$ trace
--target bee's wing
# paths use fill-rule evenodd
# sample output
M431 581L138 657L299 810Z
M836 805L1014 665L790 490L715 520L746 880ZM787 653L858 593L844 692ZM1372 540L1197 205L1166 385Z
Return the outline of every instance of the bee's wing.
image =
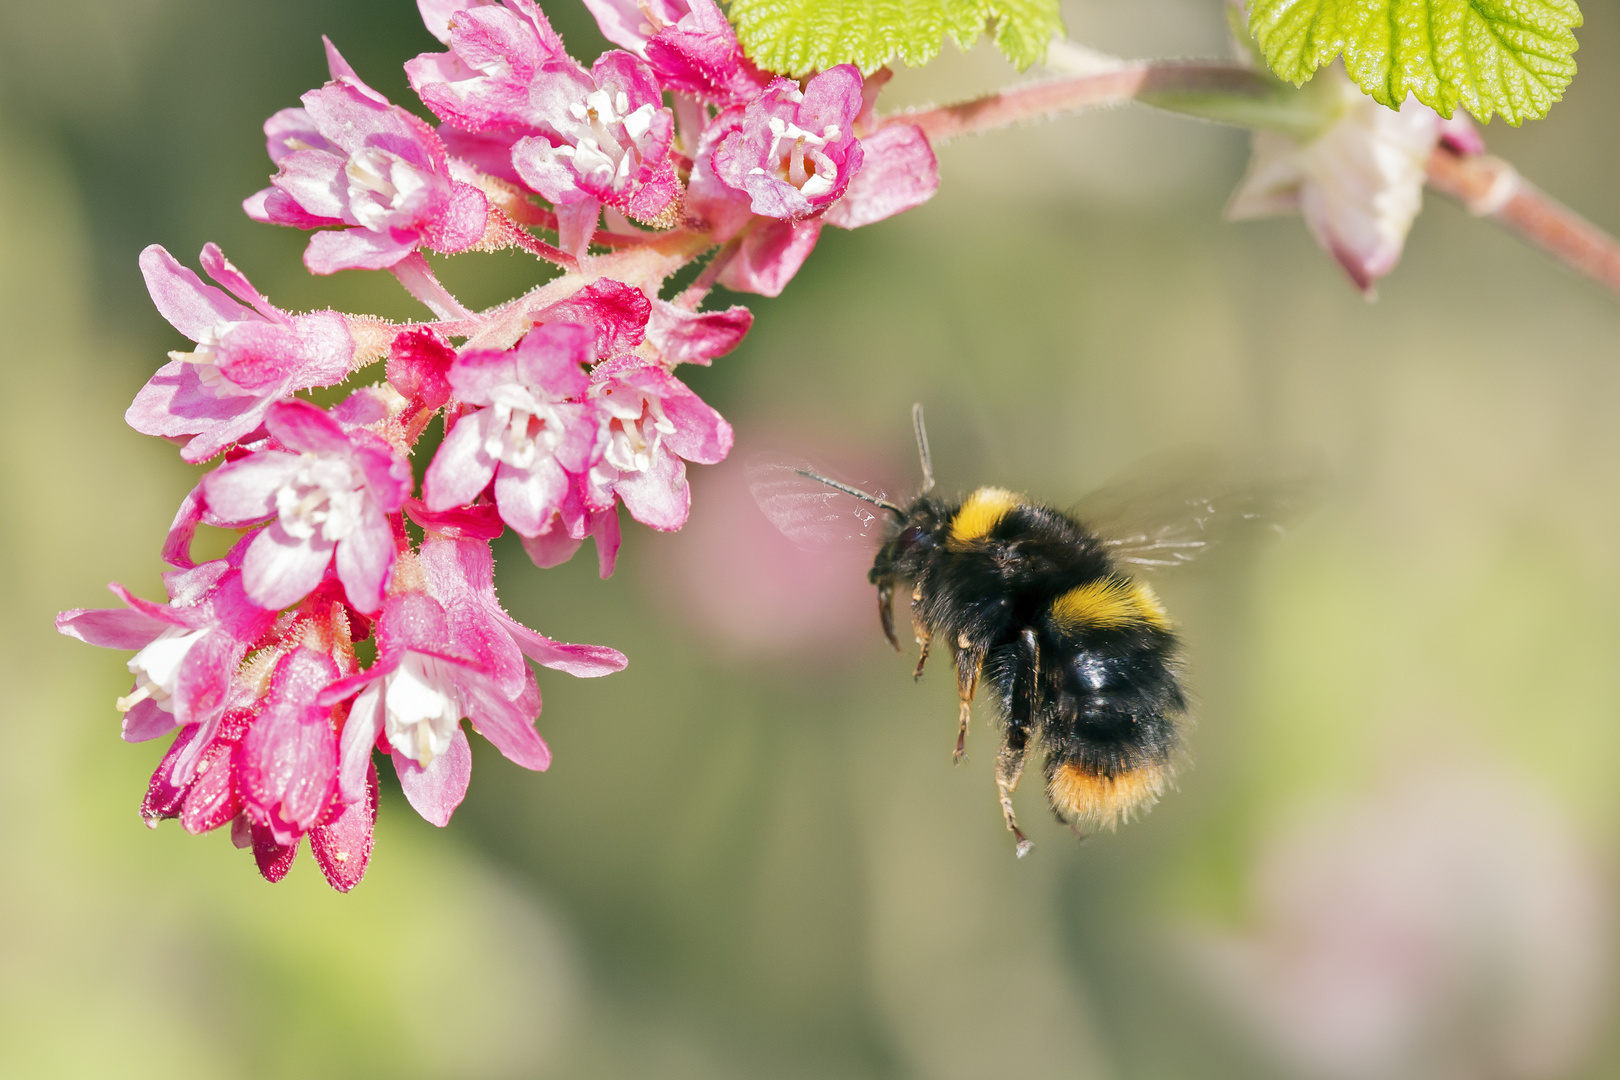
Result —
M1071 514L1100 536L1116 561L1137 568L1159 570L1190 563L1218 547L1280 532L1308 510L1326 481L1325 463L1309 456L1270 469L1253 479L1233 479L1220 456L1210 451L1191 449L1151 458L1131 468L1072 507Z
M803 548L812 549L874 543L879 539L888 514L882 509L802 475L801 470L829 475L808 461L787 455L767 452L754 455L744 467L752 495L763 513L781 532ZM875 490L874 495L881 498L883 493Z

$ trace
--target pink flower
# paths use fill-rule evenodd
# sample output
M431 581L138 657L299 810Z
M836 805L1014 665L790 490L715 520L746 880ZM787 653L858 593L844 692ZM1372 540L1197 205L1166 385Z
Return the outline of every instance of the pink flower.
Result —
M270 435L287 450L265 449L224 465L203 479L208 521L226 527L241 527L271 519L249 544L243 563L243 581L248 597L265 608L279 609L297 602L317 586L333 561L351 606L364 613L378 609L395 555L395 538L386 516L399 510L413 483L408 463L379 437L362 428L346 433L337 421L306 401L276 403L265 417Z
M487 539L428 535L419 551L419 560L430 592L448 612L453 633L462 639L483 641L508 695L515 696L530 676L523 658L577 677L596 677L624 669L627 661L621 652L607 647L556 642L514 620L502 607L494 590L493 560Z
M717 239L739 238L718 281L729 289L778 296L814 248L824 223L850 229L877 222L927 201L938 187L937 164L924 132L912 125L888 125L857 141L852 128L863 107L861 83L853 68L842 66L815 76L800 96L795 83L780 79L745 109L731 108L718 115L703 133L696 150L687 201L690 214L705 221Z
M397 334L391 344L386 367L387 381L401 396L423 408L436 410L449 400L451 391L447 373L455 357L455 351L441 335L429 328L422 327Z
M190 438L180 454L188 462L204 461L257 428L271 404L299 390L339 383L348 375L355 349L343 315L329 311L294 316L272 306L224 256L216 245L208 243L199 258L207 273L243 302L239 303L219 289L205 284L157 244L144 249L139 260L150 293L161 314L198 346L192 353L170 352L171 360L139 391L125 418L137 432L169 438Z
M522 535L536 535L561 503L568 486L567 474L586 470L597 436L596 418L580 400L591 384L581 365L591 360L595 334L586 326L568 323L535 327L512 351L474 350L459 355L448 373L454 396L465 405L478 406L455 421L425 473L424 500L430 511L441 511L472 502L493 479L501 517Z
M753 214L784 220L799 220L829 206L842 195L860 166L864 155L853 131L853 122L862 109L862 79L852 65L839 65L813 77L802 92L793 80L775 79L760 97L749 103L735 127L725 133L714 151L712 163L715 176L727 187L747 194Z
M659 530L679 529L688 515L690 494L685 475L685 460L708 465L724 459L734 441L730 425L686 386L662 368L645 365L617 367L605 363L593 375L590 397L599 415L603 435L601 456L589 470L584 487L587 507L607 510L616 494L636 520Z
M332 707L320 703L321 692L340 678L341 671L330 655L303 644L282 655L273 669L268 693L257 709L234 754L243 809L253 825L265 830L276 845L293 847L302 836L327 816L337 791L337 740Z
M714 0L650 0L641 3L628 0L585 0L606 38L648 61L666 88L723 104L742 103L757 97L771 78L745 58L730 24Z
M561 228L558 241L565 250L582 253L595 226L600 205L609 206L645 223L668 226L678 212L680 191L670 153L674 130L673 114L662 105L662 89L649 66L626 52L610 51L598 59L589 74L574 65L548 64L531 87L531 103L543 134L523 138L513 146L513 166L526 185L557 206Z
M284 110L265 124L273 158L281 168L270 186L244 201L244 209L255 220L304 228L345 225L351 228L316 233L305 252L304 262L313 273L326 274L350 268L377 269L392 267L423 246L449 254L470 249L484 238L490 219L485 195L474 186L453 177L444 146L432 129L361 82L328 42L333 81L303 96L304 111ZM277 158L277 140L287 152Z
M532 130L538 123L530 102L531 86L544 64L554 61L573 66L562 43L541 11L529 0L508 0L504 5L495 3L476 4L468 0L456 0L453 5L422 6L424 19L437 37L451 47L448 52L421 54L404 65L411 85L428 108L443 121L469 133Z
M645 338L654 304L640 288L611 279L599 279L563 299L531 313L534 323L578 323L594 328L596 334L592 359L602 359L633 351Z
M384 736L407 799L427 821L444 826L464 796L470 778L471 750L458 721L464 716L511 760L530 769L545 770L551 754L533 725L542 705L537 684L522 658L525 652L547 665L586 677L623 669L626 659L613 649L555 643L511 620L495 601L488 542L431 536L422 547L421 566L427 591L406 591L389 599L377 623L378 661L364 672L329 687L322 699L333 704L358 691L342 736L340 790L350 802L361 792L373 745Z
M1317 243L1337 260L1358 288L1371 298L1376 280L1393 270L1403 250L1406 236L1421 207L1427 161L1436 144L1445 140L1464 152L1478 153L1484 148L1475 129L1462 112L1449 122L1419 102L1408 100L1397 113L1364 96L1337 67L1322 75L1339 88L1344 100L1336 119L1314 137L1303 141L1277 132L1255 131L1251 167L1228 205L1225 217L1235 221L1299 211Z
M208 739L227 707L230 680L247 650L271 628L275 615L245 596L237 551L230 560L219 560L164 576L171 599L167 605L141 600L116 583L109 587L128 607L121 609L75 609L59 613L55 624L61 633L100 647L136 650L127 665L136 680L130 693L118 701L126 741L137 742L158 738L179 727L195 727ZM175 771L180 783L188 782L203 748L201 744L176 759Z
M726 354L738 345L752 327L753 315L746 307L736 306L718 311L695 312L656 298L651 304L650 318L646 328L646 338L665 366L672 368L681 362L708 366L713 358Z

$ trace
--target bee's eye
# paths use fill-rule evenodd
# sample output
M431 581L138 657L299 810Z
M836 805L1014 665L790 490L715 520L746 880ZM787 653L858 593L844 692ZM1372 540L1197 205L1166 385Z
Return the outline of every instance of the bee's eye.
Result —
M924 526L914 525L903 530L897 538L897 546L902 553L921 543L931 544L932 540Z

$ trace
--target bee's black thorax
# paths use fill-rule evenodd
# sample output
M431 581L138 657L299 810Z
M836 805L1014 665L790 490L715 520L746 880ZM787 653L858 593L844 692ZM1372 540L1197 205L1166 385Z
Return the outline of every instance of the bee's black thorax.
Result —
M1021 757L1033 737L1046 749L1048 794L1065 820L1105 822L1157 796L1178 744L1177 718L1185 706L1176 671L1177 642L1171 624L1150 589L1120 573L1097 536L1070 516L995 488L981 488L956 504L923 496L911 505L876 558L870 577L878 587L885 629L894 641L889 607L894 591L908 584L919 641L939 640L953 652L966 694L982 677L991 687L1006 724L1006 750Z

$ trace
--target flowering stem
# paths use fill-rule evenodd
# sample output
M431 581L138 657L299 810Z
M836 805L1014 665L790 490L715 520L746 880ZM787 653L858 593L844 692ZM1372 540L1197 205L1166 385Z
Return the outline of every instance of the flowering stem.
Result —
M743 237L739 235L726 243L714 256L688 288L683 291L674 301L678 306L694 311L698 308L713 286L740 249Z
M936 143L966 135L978 134L1053 115L1127 103L1133 101L1216 120L1243 123L1246 110L1256 113L1251 123L1287 131L1292 125L1285 105L1278 111L1280 87L1268 76L1238 64L1136 61L1103 71L1024 84L958 104L886 115L877 124L916 124ZM1434 151L1426 168L1429 186L1458 200L1478 216L1487 217L1564 262L1568 266L1620 294L1620 242L1523 180L1509 164L1494 157L1461 155L1442 146ZM1303 129L1312 113L1308 105L1295 112Z
M1429 186L1461 202L1473 215L1489 218L1616 293L1620 293L1620 242L1523 179L1507 162L1489 155L1463 156L1442 145L1435 149L1426 168Z
M581 260L579 271L568 271L524 295L481 314L444 322L438 329L449 336L467 336L467 347L502 349L510 348L531 328L533 313L560 301L600 279L610 279L642 288L649 295L656 297L665 279L715 245L707 233L678 230L660 234L647 244Z
M411 295L428 307L439 319L464 319L473 317L438 280L421 253L414 251L392 267L391 271Z
M1137 61L1096 73L1051 79L1020 85L965 102L921 111L890 114L879 119L879 126L903 122L921 127L931 141L936 143L965 135L977 134L1053 115L1122 104L1139 100L1175 109L1178 99L1221 97L1262 100L1277 93L1276 82L1258 72L1235 64Z

